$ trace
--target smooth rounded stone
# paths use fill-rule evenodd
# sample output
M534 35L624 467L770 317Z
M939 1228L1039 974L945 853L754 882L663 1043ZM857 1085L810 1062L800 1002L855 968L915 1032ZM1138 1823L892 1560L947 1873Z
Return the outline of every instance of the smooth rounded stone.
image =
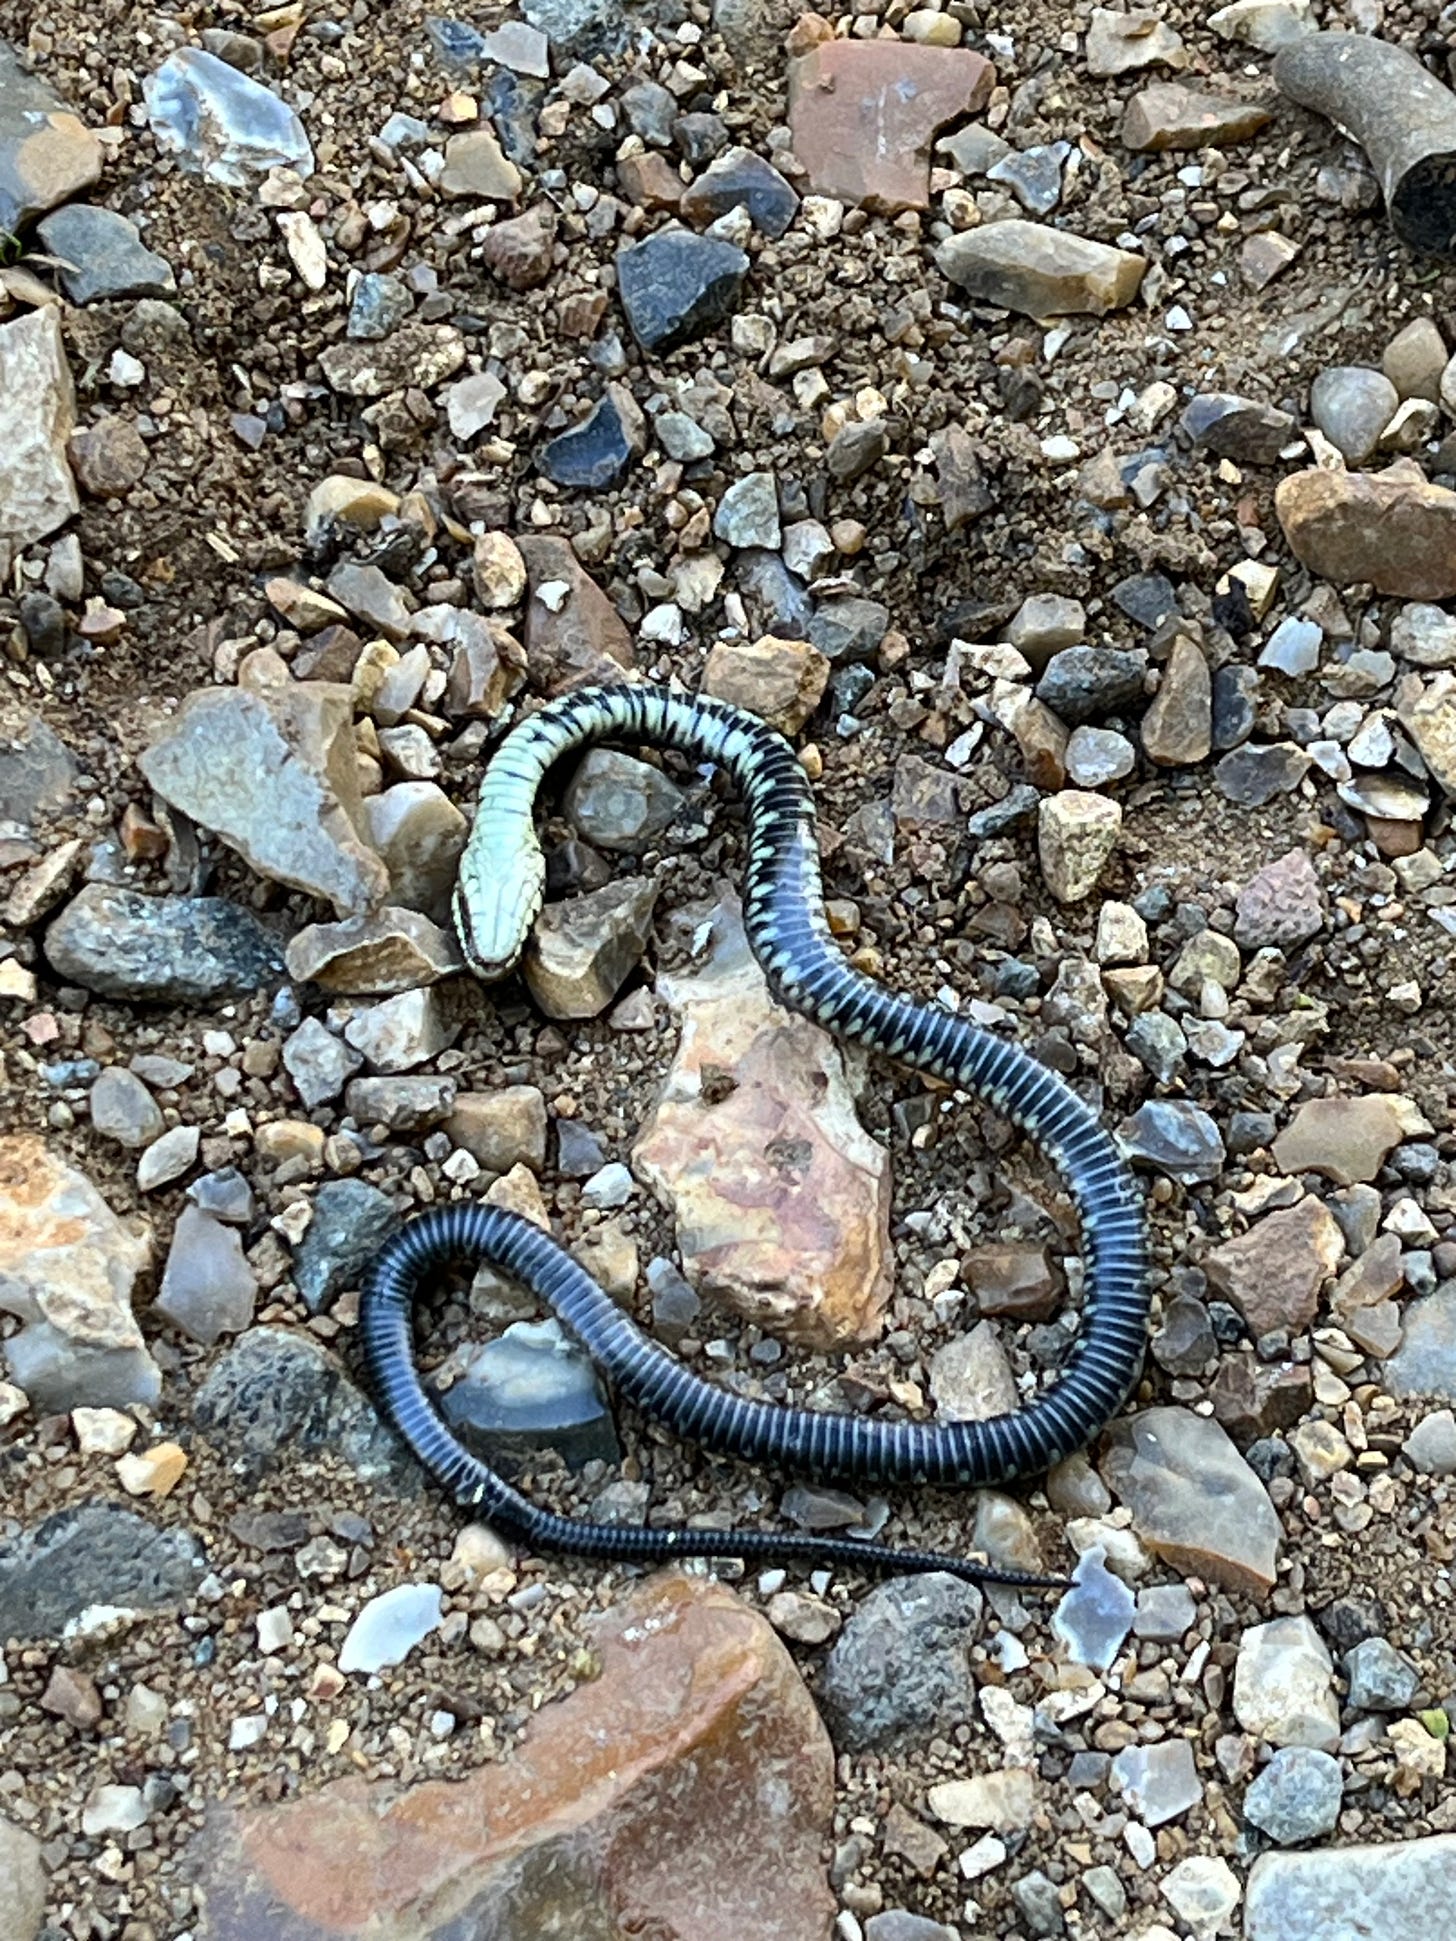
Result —
M150 131L161 148L177 155L183 168L203 173L208 179L236 189L248 187L250 176L288 167L306 179L315 172L315 156L298 115L276 95L215 55L194 47L185 47L170 55L142 84Z
M1126 737L1114 731L1082 725L1076 728L1068 739L1065 752L1065 765L1068 779L1081 789L1097 789L1128 776L1136 766L1136 750Z
M1190 58L1178 31L1147 11L1120 13L1094 7L1086 29L1085 61L1088 74L1095 78L1111 78L1158 64L1180 71L1187 68Z
M405 322L379 343L355 342L347 339L331 344L319 354L319 362L331 390L341 395L364 400L379 398L395 390L413 386L425 391L455 374L466 361L467 349L463 334L453 326ZM511 224L498 224L487 233L492 239Z
M1344 1667L1349 1686L1346 1704L1357 1711L1405 1712L1412 1705L1421 1682L1416 1668L1384 1638L1376 1636L1362 1640L1345 1654Z
M1289 742L1269 745L1235 747L1215 765L1214 775L1220 790L1229 800L1242 807L1263 807L1277 795L1291 793L1308 773L1312 759L1308 752Z
M1297 422L1290 414L1264 402L1232 394L1210 393L1197 395L1186 408L1180 421L1182 429L1195 445L1239 462L1273 464L1298 432Z
M1122 807L1104 796L1080 790L1064 790L1041 799L1038 820L1038 856L1043 877L1051 893L1062 903L1078 902L1090 895L1116 846L1123 819Z
M1134 301L1148 264L1146 258L1074 234L1025 220L1015 219L991 224L948 238L937 247L936 262L943 273L977 300L1035 318L1072 314L1104 315Z
M601 889L544 908L534 926L522 967L533 998L549 1018L564 1020L598 1016L605 1009L644 954L658 891L655 881L639 879L610 883Z
M1262 102L1244 100L1205 89L1172 82L1154 84L1131 96L1123 116L1120 134L1123 145L1135 152L1201 149L1224 146L1249 139L1269 123L1272 110Z
M1360 464L1372 455L1401 402L1395 386L1384 373L1360 366L1336 366L1318 373L1311 387L1310 412L1316 426L1350 464Z
M741 548L759 548L776 551L781 542L777 484L772 471L753 471L733 482L722 495L714 515L713 530L715 535L730 545Z
M1134 1619L1134 1596L1125 1583L1106 1568L1105 1553L1100 1546L1092 1546L1081 1554L1073 1574L1073 1588L1064 1594L1052 1617L1052 1630L1072 1663L1105 1672L1115 1662Z
M1216 1178L1224 1165L1225 1147L1215 1123L1207 1113L1185 1100L1150 1100L1116 1129L1118 1142L1131 1162L1161 1172L1186 1185Z
M77 430L69 440L68 453L76 480L86 495L102 500L124 497L142 480L150 462L148 448L133 422L109 414Z
M563 809L585 841L610 852L638 853L671 825L683 805L684 792L658 768L612 749L591 749L579 763L563 796Z
M1440 329L1431 317L1419 317L1406 324L1388 344L1382 358L1382 370L1401 400L1415 399L1440 402L1441 379L1447 367L1450 355Z
M1320 1941L1428 1941L1434 1920L1444 1919L1456 1866L1456 1835L1449 1834L1370 1845L1324 1847L1309 1853L1268 1853L1257 1858L1249 1874L1245 1908L1244 1941L1299 1941L1318 1935Z
M1055 594L1036 594L1025 599L1007 627L1006 639L1023 654L1034 670L1041 669L1052 654L1082 643L1086 630L1086 613L1081 601Z
M110 1504L92 1503L63 1511L0 1544L0 1637L59 1640L86 1612L103 1607L142 1612L167 1611L191 1598L207 1566L201 1542L183 1528L161 1529L133 1511Z
M1315 1171L1342 1187L1374 1181L1393 1150L1408 1136L1410 1101L1399 1101L1391 1094L1371 1093L1358 1098L1326 1098L1307 1100L1273 1143L1273 1154L1281 1170L1290 1176Z
M1207 658L1195 641L1181 634L1173 642L1156 695L1144 715L1139 732L1143 750L1149 760L1161 766L1190 766L1206 759L1213 743L1213 685Z
M56 304L48 304L0 325L0 543L23 548L47 536L79 510L80 500L67 452L75 423L75 394Z
M1402 1453L1417 1473L1441 1477L1456 1474L1456 1414L1449 1408L1434 1411L1421 1419L1402 1444Z
M439 1586L431 1584L403 1584L371 1599L354 1619L341 1647L338 1663L339 1672L371 1674L401 1663L416 1646L440 1629L443 1595Z
M1065 722L1076 725L1143 699L1147 655L1143 649L1128 650L1100 647L1076 646L1053 653L1036 687L1036 697Z
M643 417L626 386L611 384L584 419L546 444L538 455L542 473L561 487L602 490L616 482L644 447Z
M21 1133L0 1138L0 1308L23 1323L2 1345L11 1376L38 1412L60 1413L77 1406L157 1405L161 1373L145 1346L131 1306L137 1278L152 1264L151 1239L146 1224L122 1222L86 1175L49 1150L37 1135Z
M421 1473L408 1451L380 1419L370 1400L347 1378L337 1357L308 1334L255 1324L216 1358L193 1403L193 1424L198 1433L224 1453L238 1475L253 1481L277 1467L285 1452L296 1450L310 1456L325 1448L340 1455L362 1481L388 1489L392 1494L413 1493L421 1486Z
M1339 1761L1330 1754L1311 1747L1293 1746L1279 1749L1248 1787L1244 1802L1244 1817L1281 1846L1299 1845L1322 1837L1336 1827L1343 1796L1343 1781Z
M293 1280L310 1314L324 1311L343 1290L358 1286L369 1261L400 1224L400 1217L390 1197L365 1181L350 1179L323 1181L313 1199L313 1216L293 1252Z
M1111 1778L1126 1807L1149 1829L1178 1818L1203 1801L1203 1788L1196 1771L1191 1743L1182 1737L1126 1747L1112 1759Z
M749 257L737 246L681 228L659 230L645 241L622 251L616 259L619 294L633 335L644 350L667 351L709 331L735 311L749 267Z
M1144 1586L1137 1594L1132 1633L1138 1638L1158 1642L1177 1643L1188 1633L1196 1619L1196 1604L1186 1584Z
M138 1162L136 1176L138 1188L144 1192L153 1191L183 1176L196 1161L200 1143L200 1129L193 1125L179 1125L164 1133L144 1150Z
M284 953L289 976L296 984L312 983L327 991L348 995L387 995L428 985L465 968L454 937L417 911L385 906L374 915L354 917L334 924L309 925L296 934Z
M351 295L347 323L347 336L355 342L381 342L407 320L413 312L414 300L409 288L397 277L375 272L367 272L359 276Z
M1400 1348L1384 1363L1384 1386L1399 1399L1428 1399L1456 1404L1456 1281L1445 1283L1433 1293L1409 1303L1404 1312L1404 1333Z
M741 640L716 642L709 653L702 675L702 693L754 712L785 735L793 736L802 728L821 702L830 676L828 659L810 642L769 635L752 642Z
M791 1657L768 1623L728 1588L700 1577L664 1572L630 1588L586 1633L593 1675L531 1717L508 1758L488 1762L458 1784L443 1785L427 1771L403 1791L397 1778L366 1787L353 1777L304 1801L252 1805L215 1815L194 1842L188 1874L198 1882L200 1932L302 1932L323 1904L354 1929L423 1937L443 1932L441 1910L467 1909L476 1933L602 1941L611 1935L651 1934L663 1941L775 1941L830 1935L838 1903L824 1876L835 1800L833 1751ZM462 1662L461 1680L479 1680Z
M0 1941L36 1941L44 1923L47 1894L47 1873L42 1860L41 1841L33 1834L0 1815L0 1881L5 1882L6 1902L0 1910ZM3 70L0 70L0 86L3 86Z
M1210 1251L1203 1262L1211 1287L1239 1310L1256 1339L1280 1329L1294 1335L1306 1329L1317 1311L1321 1291L1332 1277L1344 1256L1344 1238L1331 1212L1312 1194L1293 1207L1270 1212L1241 1235Z
M1251 1736L1278 1747L1299 1745L1334 1752L1339 1742L1339 1708L1333 1692L1333 1664L1328 1650L1309 1618L1303 1616L1282 1618L1245 1630L1240 1640L1233 1681L1233 1709L1241 1728Z
M950 1421L983 1420L1015 1410L1020 1400L1014 1375L994 1322L981 1320L969 1332L938 1349L929 1368L929 1384L938 1419Z
M224 1333L239 1333L252 1323L258 1290L256 1278L236 1229L222 1224L192 1204L179 1213L154 1310L191 1339L211 1348Z
M1262 1484L1217 1422L1182 1408L1159 1407L1116 1421L1106 1435L1099 1468L1112 1493L1131 1510L1133 1528L1149 1549L1178 1569L1230 1588L1262 1595L1274 1585L1281 1529L1279 1518Z
M77 202L55 212L39 224L38 232L45 251L73 267L60 271L61 284L70 301L80 305L126 297L164 297L175 293L176 286L170 263L144 245L136 225L110 209Z
M354 740L354 696L347 686L318 682L293 682L256 688L213 688L193 691L138 759L143 774L165 800L235 849L260 874L329 901L342 916L371 909L383 899L389 883L384 865L358 834L363 819Z
M1275 494L1276 513L1292 552L1312 573L1340 587L1367 581L1379 592L1409 600L1438 601L1456 595L1456 492L1428 482L1411 460L1400 460L1379 474L1304 470L1281 479Z
M789 74L789 120L794 153L806 171L813 194L884 215L929 207L931 147L941 128L975 114L987 103L996 74L986 57L972 51L897 40L825 39L790 61Z
M121 1067L106 1067L93 1085L88 1100L93 1129L99 1134L131 1149L140 1149L159 1137L166 1127L163 1115L148 1089L135 1074Z
M826 1659L817 1692L818 1703L835 1745L849 1753L891 1748L969 1720L975 1707L968 1654L982 1624L983 1598L975 1586L941 1572L892 1580L874 1588L852 1613Z
M429 987L401 993L356 1011L345 1027L345 1038L375 1072L394 1073L410 1071L447 1048L458 1034L458 1027L446 1024L435 989Z
M716 157L683 195L680 210L685 219L701 227L741 206L746 208L754 227L771 238L781 237L794 221L799 207L799 196L777 169L747 148L731 147Z
M621 1454L611 1407L590 1357L552 1318L539 1322L513 1322L496 1340L460 1347L436 1371L431 1383L442 1415L461 1440L492 1465L513 1470L541 1450L553 1450L574 1469L592 1460L617 1463Z
M306 1018L284 1043L281 1060L305 1107L312 1110L341 1095L346 1083L359 1069L362 1063L361 1056L315 1018Z
M283 964L274 939L246 909L218 898L154 897L103 883L90 883L51 923L44 938L47 957L59 977L102 995L137 1002L200 1004L245 994L281 980Z

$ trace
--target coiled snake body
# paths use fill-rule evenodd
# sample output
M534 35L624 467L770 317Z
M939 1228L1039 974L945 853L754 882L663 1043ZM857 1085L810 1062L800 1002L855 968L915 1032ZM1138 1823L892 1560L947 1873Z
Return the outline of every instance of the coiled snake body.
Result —
M831 938L823 906L812 796L791 746L755 716L720 701L625 685L579 690L546 706L507 735L488 767L455 892L455 919L466 961L483 981L499 980L516 963L542 902L545 870L532 812L542 778L563 754L600 740L667 746L725 769L744 798L750 841L743 906L747 935L776 999L833 1032L979 1096L1029 1136L1061 1172L1081 1219L1086 1268L1083 1324L1063 1372L1025 1407L987 1420L932 1423L872 1420L753 1401L715 1389L647 1336L552 1239L520 1216L476 1202L454 1203L418 1215L382 1248L366 1275L359 1320L366 1362L384 1413L444 1490L529 1547L633 1562L709 1556L952 1571L966 1577L1013 1582L1045 1581L942 1556L823 1536L596 1524L553 1515L533 1505L458 1441L426 1398L412 1357L411 1307L431 1272L457 1259L485 1260L546 1300L623 1395L681 1435L715 1451L819 1476L880 1482L990 1484L1041 1471L1084 1445L1124 1401L1142 1365L1149 1305L1141 1198L1111 1138L1071 1087L1020 1049L938 1007L910 1003L853 970Z

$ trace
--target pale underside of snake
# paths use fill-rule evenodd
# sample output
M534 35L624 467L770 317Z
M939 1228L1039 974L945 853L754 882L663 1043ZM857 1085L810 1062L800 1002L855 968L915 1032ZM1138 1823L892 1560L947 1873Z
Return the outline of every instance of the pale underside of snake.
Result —
M452 1263L486 1261L530 1289L556 1312L623 1396L685 1438L724 1454L822 1478L887 1483L994 1485L1039 1472L1084 1446L1122 1405L1142 1369L1149 1307L1142 1198L1110 1135L1071 1086L1015 1045L938 1006L911 1003L854 970L832 938L824 911L812 795L791 745L755 716L717 700L628 685L578 690L543 707L504 738L485 774L455 893L456 925L467 964L486 983L505 977L518 961L543 900L546 867L534 824L535 801L545 775L564 755L600 741L671 748L725 770L744 801L749 851L743 897L746 934L776 999L835 1034L974 1095L1025 1133L1059 1171L1079 1215L1085 1264L1082 1324L1066 1363L1051 1384L1018 1410L980 1421L883 1420L802 1409L730 1394L703 1380L641 1330L551 1237L521 1217L477 1201L458 1201L416 1216L381 1251L367 1273L359 1317L366 1361L384 1413L443 1490L530 1548L641 1563L699 1556L951 1572L974 1579L1012 1583L1056 1582L936 1553L811 1534L589 1523L549 1513L532 1503L457 1439L425 1394L411 1344L413 1304L439 1270Z

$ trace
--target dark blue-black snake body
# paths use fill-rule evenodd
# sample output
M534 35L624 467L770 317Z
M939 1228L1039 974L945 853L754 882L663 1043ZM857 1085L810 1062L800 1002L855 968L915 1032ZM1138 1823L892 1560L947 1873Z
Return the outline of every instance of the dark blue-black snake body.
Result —
M743 908L748 939L777 1000L839 1036L977 1095L1031 1138L1062 1174L1081 1220L1085 1265L1082 1328L1059 1378L1024 1407L988 1420L940 1423L874 1420L752 1401L715 1389L644 1334L553 1239L519 1216L471 1201L422 1213L382 1249L366 1276L359 1322L369 1373L385 1414L444 1490L529 1547L647 1563L696 1555L950 1570L995 1581L1032 1581L943 1556L812 1535L602 1525L555 1516L534 1506L455 1439L425 1395L414 1362L410 1323L414 1301L435 1271L454 1261L487 1261L546 1300L624 1396L682 1436L727 1455L827 1478L893 1483L996 1484L1039 1471L1084 1446L1125 1400L1141 1369L1149 1308L1142 1199L1110 1136L1070 1086L1018 1047L936 1006L910 1003L853 970L832 939L824 913L812 797L791 745L752 714L715 700L629 685L580 690L548 705L507 735L487 769L455 896L456 923L466 960L481 979L497 980L514 966L541 905L545 869L532 818L542 778L563 754L602 740L669 747L725 769L745 801L749 847Z

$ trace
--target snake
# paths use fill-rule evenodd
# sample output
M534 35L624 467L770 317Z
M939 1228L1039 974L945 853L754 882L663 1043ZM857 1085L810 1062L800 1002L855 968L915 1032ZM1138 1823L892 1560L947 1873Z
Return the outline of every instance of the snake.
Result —
M427 1395L414 1358L414 1307L440 1271L451 1264L486 1262L550 1306L622 1397L677 1436L720 1454L819 1479L892 1485L998 1485L1041 1472L1087 1445L1127 1399L1142 1369L1150 1307L1143 1197L1113 1138L1077 1091L1017 1044L937 1003L913 1003L855 968L832 936L824 903L812 787L791 742L752 712L720 699L647 684L583 686L545 703L506 733L486 766L452 901L463 961L482 983L495 984L515 970L543 905L547 869L533 814L545 776L567 755L601 742L675 750L727 776L744 804L747 852L742 899L744 931L775 1001L838 1037L974 1096L1026 1135L1059 1172L1078 1215L1084 1263L1082 1318L1063 1367L1028 1403L982 1420L874 1419L734 1395L701 1378L639 1326L555 1239L521 1214L467 1198L432 1206L404 1223L373 1257L363 1277L358 1322L366 1369L383 1414L437 1484L459 1505L532 1550L642 1565L696 1557L949 1573L971 1581L1062 1587L1068 1580L830 1533L616 1524L561 1516L536 1505L458 1440Z

